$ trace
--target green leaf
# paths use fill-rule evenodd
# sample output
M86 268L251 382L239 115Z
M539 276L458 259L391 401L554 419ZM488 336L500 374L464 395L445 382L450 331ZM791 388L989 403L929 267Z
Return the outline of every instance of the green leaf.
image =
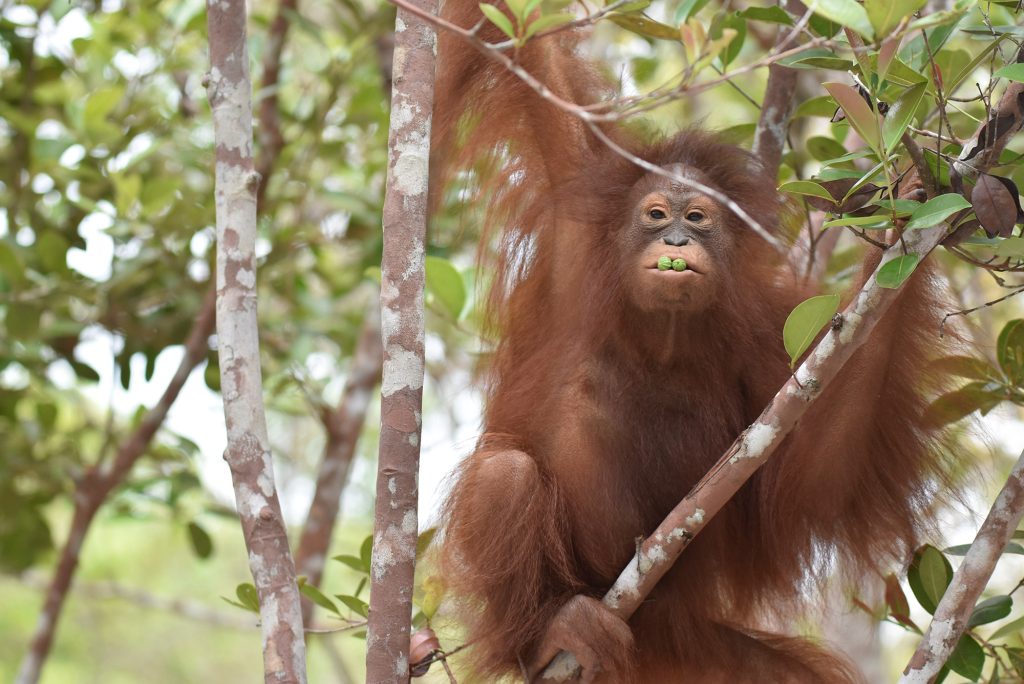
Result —
M422 587L423 595L419 602L419 606L425 617L428 621L433 618L440 606L446 592L446 585L442 578L435 576L429 576L422 583Z
M887 36L899 23L903 18L917 11L925 4L926 0L864 0L864 8L877 35L881 37Z
M817 14L831 21L854 30L869 40L873 40L875 33L865 8L853 0L811 0L805 5Z
M793 181L782 184L778 189L780 192L818 197L826 200L835 204L835 200L827 190L819 184L812 181L801 181Z
M353 612L365 618L368 616L369 608L368 604L364 601L354 596L335 594L336 598L343 604Z
M487 3L481 3L479 6L484 15L504 33L511 39L516 39L516 33L511 21L508 16L495 6Z
M0 272L12 287L17 288L24 284L26 280L25 268L14 245L6 240L0 239Z
M920 257L915 254L907 254L896 258L886 263L880 268L876 277L876 282L880 287L892 289L898 288L912 273L919 261Z
M563 13L558 14L544 15L529 23L525 32L524 39L528 39L536 34L572 21L576 18L572 15Z
M697 13L707 5L710 0L682 0L676 10L673 20L675 24L685 23L689 18Z
M984 415L1004 400L1004 393L999 391L999 386L986 382L972 382L957 390L944 394L931 403L927 409L924 418L926 422L944 426L955 422L978 410Z
M929 369L943 375L952 375L975 380L987 381L998 377L998 371L985 361L974 357L958 355L939 358L929 365Z
M750 20L774 23L790 26L795 25L792 19L781 7L775 6L768 7L750 7L745 9L738 14Z
M813 116L831 118L835 112L836 107L834 101L828 96L822 95L805 101L799 104L793 114L793 118L808 116Z
M608 16L612 22L625 29L640 36L653 39L674 41L678 42L680 38L680 33L678 29L659 22L641 13L621 14L614 12Z
M360 548L360 558L368 573L371 566L371 559L372 555L373 539L372 535L368 535L364 540Z
M93 133L104 133L112 127L106 122L106 118L120 102L125 91L122 86L111 86L96 89L91 92L86 99L82 110L83 122L86 131Z
M881 154L880 145L880 132L879 117L855 89L845 84L839 83L825 83L824 86L842 109L847 119L854 128L876 153Z
M994 251L995 256L999 257L1024 258L1024 237L1009 237L999 241Z
M1002 67L993 73L993 77L1004 78L1013 81L1024 82L1024 63L1014 63Z
M976 681L981 677L985 662L985 654L979 643L971 635L965 634L961 638L946 664L951 670L972 681Z
M315 587L302 581L299 585L300 592L315 604L341 617L339 610L332 600Z
M212 555L213 549L213 541L209 534L199 525L195 521L190 521L187 527L191 546L196 556L202 559L207 559Z
M419 559L427 551L435 536L437 531L437 527L433 526L420 533L417 540L416 553L416 558Z
M953 575L952 567L948 560L938 549L930 545L925 545L917 550L908 572L908 582L917 600L929 614L934 614L936 608L951 580Z
M850 60L845 59L824 48L811 48L779 60L779 64L793 68L810 69L828 69L845 71L851 68L853 64ZM828 115L831 116L831 110Z
M984 600L976 605L968 621L967 626L968 629L981 625L990 623L1007 617L1010 613L1012 609L1013 601L1011 597L1007 595L1001 595Z
M369 565L364 565L363 560L355 556L344 554L333 556L333 560L338 561L352 569L358 572L365 573L369 573Z
M259 602L258 593L255 586L250 583L241 583L236 588L236 596L243 607L254 612L259 613Z
M862 216L864 217L845 216L824 222L822 227L827 228L843 226L854 226L859 227L865 230L883 230L888 229L891 225L888 215Z
M812 136L806 141L805 146L807 150L814 159L823 162L828 162L846 155L847 151L843 145L831 137L823 136Z
M445 258L427 255L426 260L426 288L452 319L458 320L465 305L467 295L464 282L458 270Z
M822 295L809 298L795 307L786 320L783 332L784 346L791 359L791 369L808 348L818 334L832 319L838 309L840 299L839 295Z
M990 640L994 641L1003 637L1014 634L1024 629L1024 617L1020 617L1002 626L991 635Z
M970 203L961 195L954 193L947 193L936 197L926 202L911 214L910 220L904 228L907 230L934 227L956 212L970 208Z
M883 121L882 128L882 134L884 149L888 153L895 149L905 131L913 120L916 111L927 89L927 84L922 83L910 87L902 94L890 108Z
M1017 385L1024 383L1024 319L1015 319L1007 323L999 334L997 341L997 361L1011 383Z

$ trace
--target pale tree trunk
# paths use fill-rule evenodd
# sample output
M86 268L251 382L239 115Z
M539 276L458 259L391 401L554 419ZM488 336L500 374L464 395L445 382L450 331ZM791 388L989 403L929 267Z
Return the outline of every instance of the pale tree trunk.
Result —
M236 501L260 605L265 682L305 684L305 647L298 587L275 485L262 394L257 318L256 272L257 196L261 176L253 169L252 101L246 42L245 0L210 0L207 5L211 66L208 82L216 146L217 292L217 327L222 391L227 432L226 459L231 470Z
M375 525L371 572L370 612L367 639L367 681L375 684L407 682L410 677L408 656L417 533L418 469L422 412L422 390L424 374L424 275L429 153L437 35L430 25L400 8L396 21L388 173L383 217L384 239L381 300L384 360L382 384L381 431L376 492ZM419 0L418 9L436 14L436 0Z

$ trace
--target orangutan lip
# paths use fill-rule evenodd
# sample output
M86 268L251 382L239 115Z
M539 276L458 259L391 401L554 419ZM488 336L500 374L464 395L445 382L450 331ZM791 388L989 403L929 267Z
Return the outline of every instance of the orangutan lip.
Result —
M681 274L691 272L697 274L701 274L701 272L693 268L691 264L688 263L686 268L682 271L676 271L672 269L664 270L659 269L655 263L655 265L646 267L646 270L653 270L658 271L665 274Z

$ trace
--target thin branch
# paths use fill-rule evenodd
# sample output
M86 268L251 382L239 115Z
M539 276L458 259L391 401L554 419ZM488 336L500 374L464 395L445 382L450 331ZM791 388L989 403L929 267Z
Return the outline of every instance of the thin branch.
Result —
M939 194L938 184L921 148L913 138L909 132L904 132L901 141L909 154L923 186L927 199L931 199Z
M273 467L263 403L258 333L256 280L257 194L260 183L252 155L252 93L246 37L246 8L244 0L209 0L207 6L211 67L208 83L216 147L217 325L221 380L227 436L225 458L230 468L251 571L259 598L263 640L265 682L306 684L304 635L296 576L274 480Z
M401 8L396 19L393 83L383 223L384 237L381 280L382 336L384 358L381 394L381 428L376 489L369 622L367 637L366 677L368 682L401 684L410 680L409 654L417 530L418 484L424 372L424 278L430 145L437 39L432 23L416 18L421 14L430 17L437 12L437 0L420 0L415 15Z
M1003 296L994 300L988 301L978 306L945 314L942 322L940 325L940 333L948 318L958 316L965 316L983 309L993 306L1024 292L1024 286L1019 286L1018 288Z
M1024 513L1024 453L1022 453L1012 470L986 518L935 611L932 621L899 681L900 684L927 684L935 678L954 650L965 630L976 603L986 585L1005 547L1011 539Z
M255 167L261 178L269 177L284 145L284 139L280 129L279 102L279 79L281 59L287 35L291 22L289 14L296 12L297 0L280 0L277 13L268 31L262 68L261 88L261 99L258 116L260 151ZM267 183L261 182L257 192L257 208L263 207Z
M118 450L112 461L103 461L91 468L76 485L73 514L68 536L60 552L57 563L34 634L15 679L15 684L34 684L39 681L43 665L50 652L63 607L79 562L82 546L95 515L112 490L121 484L139 458L145 453L193 369L205 359L209 348L208 340L214 329L215 293L210 289L185 344L185 353L176 371L157 404L147 412L140 423Z

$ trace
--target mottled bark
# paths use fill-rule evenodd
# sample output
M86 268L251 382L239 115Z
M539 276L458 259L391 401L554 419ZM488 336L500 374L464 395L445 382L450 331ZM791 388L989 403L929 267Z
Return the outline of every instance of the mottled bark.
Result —
M797 70L774 63L767 68L769 75L762 107L753 142L753 153L760 161L767 174L773 178L777 177L787 137L790 119L796 103Z
M314 494L295 556L297 573L306 577L310 585L319 586L322 582L324 565L339 512L341 497L374 390L381 378L383 354L381 338L380 313L376 300L367 313L356 349L352 357L344 390L336 408L325 412L322 419L327 435L326 441L319 467ZM313 602L304 599L302 607L304 624L311 624Z
M252 99L246 40L246 14L244 0L212 0L207 4L211 67L208 82L216 146L217 299L217 325L221 380L227 435L226 460L231 470L238 510L249 555L249 563L259 597L263 643L265 681L305 684L305 647L297 581L275 486L263 403L258 338L255 252L257 193L261 179L254 169L252 149Z
M931 622L900 680L900 684L927 684L935 678L949 658L967 627L967 623L1007 543L1011 540L1024 512L1024 453L1022 453L1012 470L962 563L957 569L936 610Z
M367 652L367 681L377 683L409 681L408 657L417 529L418 474L424 369L424 272L429 150L436 50L436 36L432 26L404 10L399 10L396 21L388 173L383 217L384 233L381 301L384 360L382 386L381 431L376 492L374 543L371 565L371 589ZM436 0L419 0L418 8L434 15L437 9Z
M182 387L194 368L205 359L208 349L208 340L214 329L214 294L211 289L201 309L185 344L185 353L178 368L157 404L147 412L140 423L118 450L112 461L103 461L90 469L77 484L74 500L74 511L68 536L60 552L56 569L47 591L45 601L30 644L15 680L15 684L34 684L39 681L43 665L50 652L61 612L77 568L83 543L96 513L114 488L121 484L139 458L144 454L179 394Z

